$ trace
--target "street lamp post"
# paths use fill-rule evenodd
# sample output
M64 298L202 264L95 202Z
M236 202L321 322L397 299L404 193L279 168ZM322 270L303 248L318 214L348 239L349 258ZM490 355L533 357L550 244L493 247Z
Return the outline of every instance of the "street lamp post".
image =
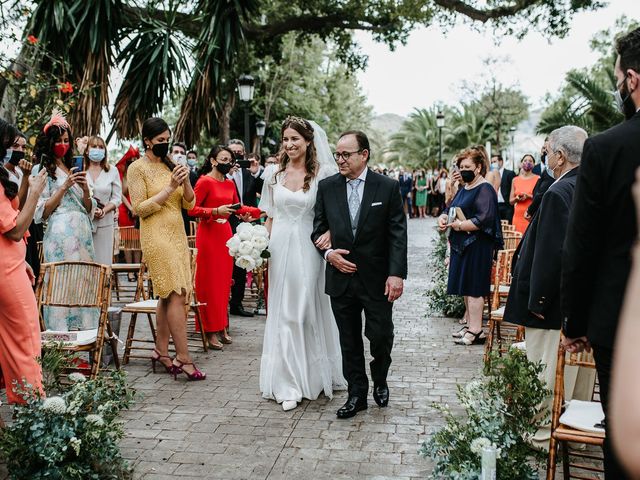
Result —
M515 168L515 137L516 127L512 126L510 129L511 150L512 167Z
M249 75L243 74L238 78L238 92L240 101L243 103L244 109L244 134L245 148L247 151L251 151L250 146L250 127L249 123L250 103L253 99L255 87L255 81L253 77Z
M264 120L259 120L255 125L256 130L256 134L258 138L258 150L257 152L260 156L261 152L261 143L263 138L265 134L266 126L266 122L265 124Z
M438 170L441 170L443 166L442 153L442 131L444 127L445 123L445 117L442 111L440 109L436 116L436 125L438 129L439 135L439 153L438 166Z

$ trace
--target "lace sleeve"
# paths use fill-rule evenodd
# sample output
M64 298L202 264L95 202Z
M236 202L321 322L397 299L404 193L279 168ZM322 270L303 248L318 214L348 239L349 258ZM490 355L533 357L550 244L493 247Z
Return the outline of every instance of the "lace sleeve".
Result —
M135 163L133 163L129 168L127 175L129 194L134 212L142 218L145 218L161 210L161 205L151 200L148 195L147 191L145 175L140 166Z
M271 165L265 169L263 177L264 181L259 204L260 210L264 211L269 217L273 218L274 212L273 196L274 176L279 167L276 165Z

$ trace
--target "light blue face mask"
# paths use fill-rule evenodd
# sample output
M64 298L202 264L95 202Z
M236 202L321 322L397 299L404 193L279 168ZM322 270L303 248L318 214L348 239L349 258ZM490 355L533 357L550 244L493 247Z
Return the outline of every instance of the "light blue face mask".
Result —
M13 149L8 149L7 148L6 153L1 162L1 165L4 166L11 158L13 153Z
M101 162L105 157L105 150L104 150L100 148L90 148L88 154L88 158L93 162Z

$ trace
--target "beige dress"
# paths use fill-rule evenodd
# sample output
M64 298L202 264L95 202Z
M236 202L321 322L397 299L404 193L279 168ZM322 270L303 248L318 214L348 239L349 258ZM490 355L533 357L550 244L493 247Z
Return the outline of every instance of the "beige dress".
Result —
M140 219L140 238L144 261L146 262L153 283L154 291L162 298L167 298L172 292L190 294L192 283L189 250L182 217L182 209L192 209L195 204L195 198L189 202L184 200L182 186L178 187L161 206L150 199L170 184L171 173L166 165L149 161L145 156L130 165L127 174L128 187L133 208Z

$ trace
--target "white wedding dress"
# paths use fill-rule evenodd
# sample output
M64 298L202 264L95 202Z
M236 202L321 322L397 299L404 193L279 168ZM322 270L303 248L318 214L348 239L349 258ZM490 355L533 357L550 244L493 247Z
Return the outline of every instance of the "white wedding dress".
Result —
M278 166L270 166L265 172L260 207L273 219L269 249L271 253L268 276L268 313L266 323L260 373L260 387L263 397L281 402L286 401L300 402L303 397L314 401L322 392L331 399L334 389L346 389L346 382L343 376L339 337L329 298L324 292L325 284L325 263L310 239L312 233L317 186L319 181L335 172L325 166L320 167L319 174L312 182L308 191L290 191L283 185L285 173L274 175L278 170Z

